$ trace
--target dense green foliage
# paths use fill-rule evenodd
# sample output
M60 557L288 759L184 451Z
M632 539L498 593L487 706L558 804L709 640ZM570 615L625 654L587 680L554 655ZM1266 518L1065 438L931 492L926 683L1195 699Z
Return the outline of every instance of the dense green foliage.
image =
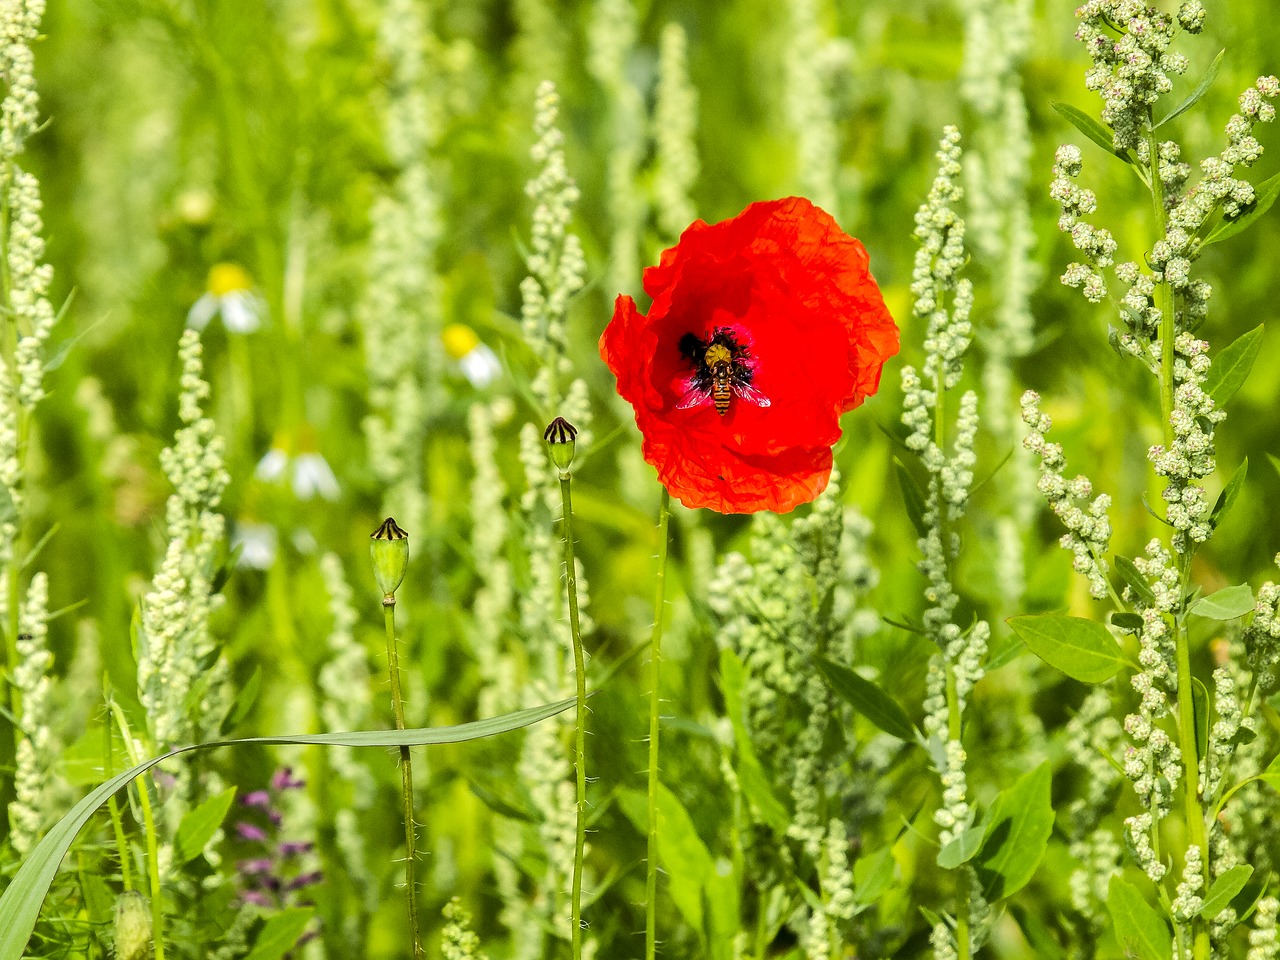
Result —
M1213 287L1196 334L1212 358L1201 425L1216 461L1202 478L1212 540L1182 552L1148 448L1170 440L1173 350L1165 383L1124 347L1114 302L1090 303L1057 280L1080 255L1049 192L1064 142L1078 143L1117 260L1153 268L1148 252L1166 233L1139 147L1111 149L1070 5L1025 0L51 0L33 46L42 127L11 155L1 142L7 192L15 161L40 181L49 295L60 316L43 353L45 398L13 414L17 459L2 464L8 698L0 721L0 883L91 787L152 756L195 741L392 728L381 590L374 583L368 536L391 514L409 532L409 572L398 590L397 621L408 727L444 727L572 697L573 661L561 579L560 492L541 431L559 414L582 428L573 465L573 518L590 689L584 918L588 951L601 959L644 956L646 783L660 489L596 346L618 292L643 298L639 271L673 243L688 216L723 219L754 200L803 193L826 207L865 248L903 338L877 395L846 418L826 494L789 516L724 517L672 506L662 692L656 913L659 957L1276 957L1280 704L1267 664L1280 545L1280 210L1253 217L1279 189L1280 131L1260 122L1257 201L1207 224L1193 275ZM54 880L26 955L143 958L159 920L170 957L410 957L397 757L386 751L260 743L170 760L87 822ZM573 711L531 728L415 749L419 905L427 955L523 960L569 957L569 879L574 847ZM976 459L961 509L937 502L945 481L903 424L906 363L928 373L929 311L913 312L914 213L931 193L944 127L959 129L973 344L932 414L962 435L968 408L957 397L977 392ZM1178 140L1196 179L1199 159L1219 154L1240 92L1276 71L1280 29L1267 3L1208 2L1203 32L1174 40L1190 63L1154 111L1170 115L1212 69L1201 96L1157 131ZM1036 490L1036 462L1024 449L1018 397L1034 388L1075 473L1113 499L1103 579L1057 545L1065 529ZM1168 620L1171 711L1146 719L1202 759L1203 810L1186 804L1165 763L1140 796L1123 766L1153 739L1134 734L1152 622ZM196 340L183 329L211 291L240 293L258 329L237 331L225 304ZM919 565L932 528L960 543L942 565L953 603ZM534 207L569 216L586 274L573 278L574 242L551 229L548 254ZM189 675L177 693L161 660L162 636L185 644ZM695 102L672 94L678 24ZM1144 833L1155 851L1126 840L1124 820L1171 812ZM578 196L548 172L557 128ZM1210 857L1200 890L1178 891L1187 858ZM1167 584L1146 544L1161 537L1175 575ZM1192 328L1193 295L1159 283ZM155 913L127 893L164 885ZM13 202L5 201L4 256L12 258ZM4 276L6 328L22 329Z

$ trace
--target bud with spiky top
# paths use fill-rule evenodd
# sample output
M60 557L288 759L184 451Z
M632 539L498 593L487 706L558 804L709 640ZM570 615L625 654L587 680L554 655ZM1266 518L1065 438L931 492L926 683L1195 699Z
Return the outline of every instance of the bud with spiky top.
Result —
M574 458L577 429L562 417L557 417L549 424L544 432L544 440L549 444L551 459L560 471L562 475L567 474Z
M409 553L407 532L398 526L393 517L388 517L371 536L371 554L376 582L384 594L383 606L395 606L395 592L403 581L407 567Z

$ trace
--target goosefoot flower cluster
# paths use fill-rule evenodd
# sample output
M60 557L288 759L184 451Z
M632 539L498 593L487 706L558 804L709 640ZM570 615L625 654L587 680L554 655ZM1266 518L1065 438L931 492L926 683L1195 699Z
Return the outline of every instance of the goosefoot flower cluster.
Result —
M751 204L736 217L711 225L696 220L643 276L644 289L654 300L647 316L629 296L618 296L613 318L600 339L602 357L617 378L620 395L632 404L643 441L643 453L671 494L689 507L705 507L725 513L786 512L817 497L827 485L832 465L832 447L841 435L839 418L877 390L884 362L898 352L899 334L869 269L867 252L858 240L844 233L829 214L800 197Z

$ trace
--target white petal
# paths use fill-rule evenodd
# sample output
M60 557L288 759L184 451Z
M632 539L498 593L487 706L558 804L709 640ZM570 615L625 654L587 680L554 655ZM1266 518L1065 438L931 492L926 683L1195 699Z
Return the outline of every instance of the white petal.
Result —
M277 546L277 534L273 527L267 524L246 523L237 525L231 540L232 548L241 547L241 552L237 561L237 566L263 570L270 568L275 558Z
M255 469L255 477L264 481L273 482L282 478L288 466L289 457L282 449L272 447L261 459Z
M494 381L502 372L501 362L493 350L486 345L482 343L474 348L458 361L460 368L472 385L478 388L484 388Z
M260 325L260 301L249 291L236 290L228 293L222 298L222 316L224 325L229 332L248 333L257 330Z
M187 326L199 330L203 330L214 316L218 313L220 304L219 299L210 293L205 293L195 302L189 310L186 322Z
M293 488L296 496L303 500L309 499L317 494L323 498L332 501L337 499L340 493L340 487L335 475L325 459L318 453L300 454L295 460L293 476Z

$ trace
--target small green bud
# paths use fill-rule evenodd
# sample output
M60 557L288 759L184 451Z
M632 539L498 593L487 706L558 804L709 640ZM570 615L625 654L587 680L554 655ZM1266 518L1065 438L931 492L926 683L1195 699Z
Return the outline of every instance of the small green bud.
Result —
M577 429L561 417L557 417L548 426L544 432L544 440L549 444L551 459L562 473L567 472L574 458Z
M371 536L371 554L375 578L384 595L383 604L387 607L395 604L394 594L404 579L408 561L408 533L398 526L393 518L388 517Z
M146 898L135 890L120 894L115 905L115 922L114 926L115 956L118 960L145 960L151 956L152 940L152 928L150 907Z

